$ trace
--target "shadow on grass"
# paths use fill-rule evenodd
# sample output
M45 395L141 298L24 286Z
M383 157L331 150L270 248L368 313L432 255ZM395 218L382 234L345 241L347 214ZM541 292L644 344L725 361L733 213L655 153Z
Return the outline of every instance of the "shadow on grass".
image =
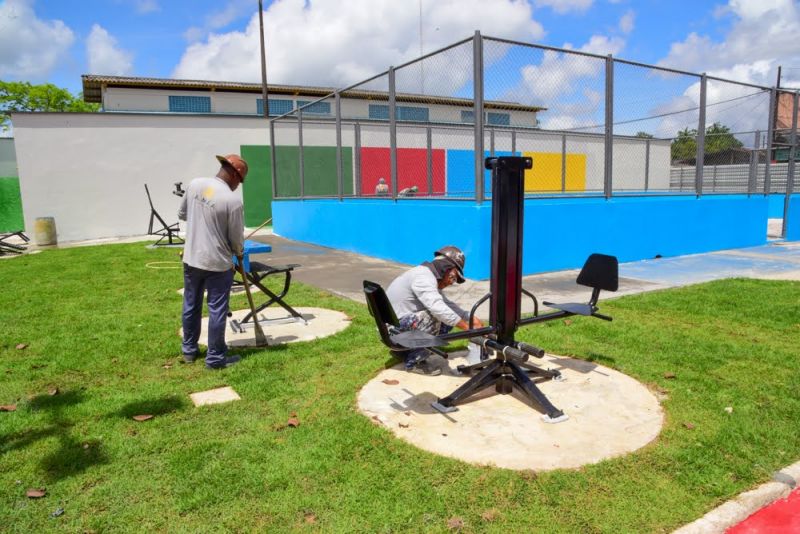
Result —
M72 431L74 424L64 413L65 408L79 404L85 400L82 392L76 389L55 395L43 394L30 399L29 404L31 411L46 411L48 423L44 428L27 430L0 437L0 452L22 449L40 440L54 437L58 439L58 449L41 458L40 466L51 482L81 473L93 465L108 463L108 457L98 440L79 440Z

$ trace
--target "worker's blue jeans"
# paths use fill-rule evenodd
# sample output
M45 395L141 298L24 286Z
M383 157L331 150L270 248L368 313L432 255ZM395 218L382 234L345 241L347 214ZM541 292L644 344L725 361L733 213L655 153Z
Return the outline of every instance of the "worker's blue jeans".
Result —
M227 349L225 338L226 319L229 308L229 299L234 273L233 269L221 272L208 271L190 266L184 263L184 294L182 320L183 332L182 354L195 356L199 354L198 342L201 330L201 321L204 289L207 291L207 301L209 313L208 326L208 349L205 363L212 367L220 365L224 360Z

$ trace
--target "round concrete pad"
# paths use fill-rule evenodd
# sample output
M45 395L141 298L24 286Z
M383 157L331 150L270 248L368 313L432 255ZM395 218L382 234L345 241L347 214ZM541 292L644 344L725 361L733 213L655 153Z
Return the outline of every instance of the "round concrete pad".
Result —
M468 379L447 371L448 362L452 369L465 362L466 351L451 354L448 361L434 355L444 367L443 374L435 377L408 373L400 365L382 372L362 388L358 398L359 409L367 416L389 428L395 435L425 450L471 463L513 469L548 470L562 468L575 468L634 451L656 438L663 424L663 414L657 398L643 385L622 373L585 361L549 355L534 361L547 368L560 370L565 380L540 382L538 386L553 404L570 417L561 423L544 423L541 414L517 391L510 395L500 395L490 388L459 405L456 412L442 414L430 406L432 402L451 393Z
M327 337L343 330L350 325L350 320L346 314L333 310L311 307L298 307L294 308L304 317L305 321L294 320L285 310L279 307L270 307L258 313L258 317L269 346L317 339ZM246 324L244 333L233 332L230 326L230 319L242 320L250 309L232 311L233 316L229 318L225 337L228 345L234 347L256 347L254 329L252 323ZM203 317L202 322L202 328L199 342L204 345L207 340L207 329L208 317Z

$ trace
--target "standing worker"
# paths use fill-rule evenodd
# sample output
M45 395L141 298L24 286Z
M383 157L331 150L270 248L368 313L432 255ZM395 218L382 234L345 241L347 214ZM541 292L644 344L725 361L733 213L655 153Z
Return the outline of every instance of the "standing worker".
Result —
M205 361L207 369L221 369L236 363L240 360L239 356L226 356L225 328L234 273L232 257L243 255L243 205L241 196L234 192L243 183L248 172L248 165L238 154L231 154L226 156L215 156L222 166L214 178L197 178L191 181L181 202L178 218L187 222L187 228L183 258L184 280L184 296L182 318L183 334L182 353L186 363L193 363L199 354L198 342L201 329L201 318L204 290L207 290L207 303L209 312L208 329L208 349Z

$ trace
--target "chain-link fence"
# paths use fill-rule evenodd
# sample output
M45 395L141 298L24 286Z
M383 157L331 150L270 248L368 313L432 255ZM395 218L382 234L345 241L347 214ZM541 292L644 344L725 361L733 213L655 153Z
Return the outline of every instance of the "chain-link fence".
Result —
M524 175L527 196L587 196L745 193L749 194L790 193L794 190L794 162L797 139L797 93L594 54L583 50L561 49L476 35L334 93L296 102L295 109L272 120L271 160L274 198L353 197L470 199L480 203L491 196L491 182L482 162L486 156L531 155L535 166Z

